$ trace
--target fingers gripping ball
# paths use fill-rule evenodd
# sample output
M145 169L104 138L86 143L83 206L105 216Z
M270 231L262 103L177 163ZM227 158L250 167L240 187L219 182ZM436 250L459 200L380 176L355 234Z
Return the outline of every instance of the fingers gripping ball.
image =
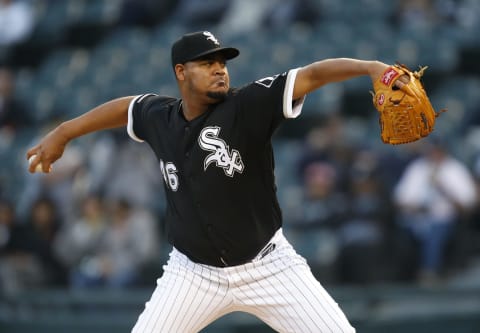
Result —
M388 68L374 83L373 103L380 116L381 138L384 143L393 144L402 144L415 141L430 134L433 130L436 118L439 114L433 109L426 92L420 80L424 72L427 67L423 67L418 71L413 72L403 65L397 64ZM407 75L409 79L401 88L396 88L395 81L403 75Z
M42 163L38 163L35 168L34 171L35 173L39 173L43 172L42 165ZM28 160L29 164L29 166L32 164L36 157L36 155L32 155Z

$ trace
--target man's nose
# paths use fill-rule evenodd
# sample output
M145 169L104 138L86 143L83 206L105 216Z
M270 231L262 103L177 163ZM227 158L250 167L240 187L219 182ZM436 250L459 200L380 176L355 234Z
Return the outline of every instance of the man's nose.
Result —
M225 73L225 68L224 64L219 62L215 62L214 67L214 71L216 75L224 75Z

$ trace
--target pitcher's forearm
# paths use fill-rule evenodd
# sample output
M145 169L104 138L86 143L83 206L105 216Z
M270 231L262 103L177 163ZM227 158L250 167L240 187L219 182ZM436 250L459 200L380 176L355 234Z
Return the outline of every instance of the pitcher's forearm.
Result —
M368 75L373 78L378 76L388 67L387 65L377 61L369 61L347 58L337 58L333 59L327 59L315 62L300 69L297 75L294 90L294 99L298 98L315 90L326 84L347 80L359 76Z
M375 62L373 61L368 61L345 58L339 58L335 59L328 59L314 63L311 67L313 73L312 75L323 79L325 83L336 82L343 81L355 77L365 75L369 75L370 69Z
M73 139L96 131L124 126L126 126L128 121L128 108L130 103L134 96L115 99L100 105L80 116L64 122L57 127L56 131L63 136L69 141Z
M51 165L62 156L66 146L71 140L86 134L101 130L124 126L128 124L128 108L130 103L134 97L124 97L113 100L98 106L84 114L76 118L64 122L51 131L41 139L38 144L27 151L26 157L29 161L29 172L36 172L39 165L43 172L47 173L52 170Z

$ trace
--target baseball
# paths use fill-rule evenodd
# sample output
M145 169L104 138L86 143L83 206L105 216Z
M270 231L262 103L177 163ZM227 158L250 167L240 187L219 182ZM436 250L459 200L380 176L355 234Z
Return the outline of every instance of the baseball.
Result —
M35 173L42 172L43 172L42 168L42 164L40 162L36 167L34 171ZM29 161L29 165L31 165L36 156L37 155L33 155L29 158L28 163Z

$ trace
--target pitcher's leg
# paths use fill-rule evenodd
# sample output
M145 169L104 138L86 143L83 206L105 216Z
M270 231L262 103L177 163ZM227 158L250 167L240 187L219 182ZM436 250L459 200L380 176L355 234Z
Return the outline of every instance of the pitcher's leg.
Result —
M289 320L296 321L299 329L294 332L333 332L352 333L356 331L351 325L343 312L339 306L312 274L310 268L306 265L292 267L283 271L276 278L282 285L281 289L277 287L277 291L283 294L285 298L289 299L292 301L283 305L285 310L289 315ZM279 327L281 332L289 332L283 327Z
M250 263L236 267L228 268L232 289L238 306L241 310L255 315L276 330L283 333L290 332L299 333L310 332L314 333L333 332L351 333L355 331L338 305L315 278L312 273L304 258L297 254L285 237L281 233L272 238L272 251L259 259L255 259Z
M297 265L273 272L268 277L245 283L237 292L241 296L244 306L243 311L253 314L277 331L284 333L290 332L295 333L312 332L310 333L336 332L351 333L355 331L338 305L315 278L307 265ZM264 271L269 269L268 265L260 268Z
M231 301L227 297L226 285L223 281L218 271L204 266L195 264L190 261L176 258L171 256L163 275L157 282L157 286L134 327L131 333L175 333L179 332L192 333L197 332L228 311L228 306Z

